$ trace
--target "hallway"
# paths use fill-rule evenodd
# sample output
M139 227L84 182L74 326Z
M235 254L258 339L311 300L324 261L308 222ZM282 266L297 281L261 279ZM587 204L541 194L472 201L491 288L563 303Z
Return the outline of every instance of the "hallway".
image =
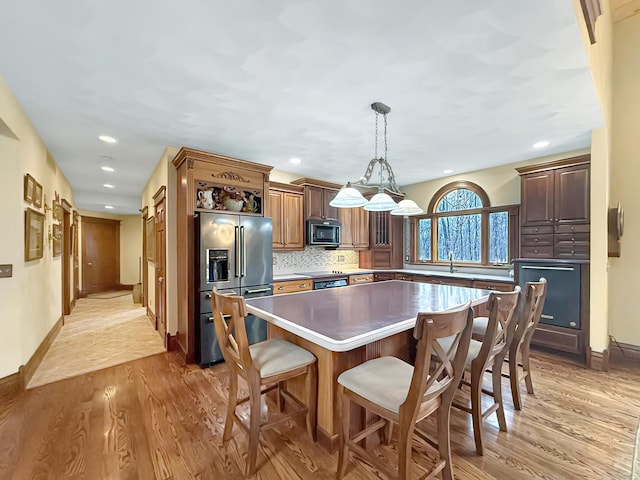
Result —
M106 299L100 298L85 298L79 299L71 315L65 317L65 323L42 362L26 387L31 388L149 356L165 351L163 341L158 332L154 330L147 316L145 308L133 303L131 294Z

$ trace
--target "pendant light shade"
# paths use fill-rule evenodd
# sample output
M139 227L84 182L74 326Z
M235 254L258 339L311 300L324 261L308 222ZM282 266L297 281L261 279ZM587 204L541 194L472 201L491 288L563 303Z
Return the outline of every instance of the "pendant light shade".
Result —
M380 188L377 194L374 195L368 203L368 204L364 206L364 210L371 211L390 211L396 209L398 206L394 200Z
M422 214L424 212L414 201L409 199L406 199L399 202L396 208L392 209L390 213L392 215L405 216Z
M349 181L346 186L342 188L330 203L330 206L340 208L353 208L367 205L368 202L358 190L352 187Z

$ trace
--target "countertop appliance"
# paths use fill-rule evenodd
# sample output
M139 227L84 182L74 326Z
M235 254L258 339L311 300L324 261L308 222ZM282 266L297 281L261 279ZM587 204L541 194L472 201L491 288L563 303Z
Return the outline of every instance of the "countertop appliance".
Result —
M223 294L240 295L249 298L271 295L273 279L272 254L272 220L265 217L195 212L194 217L196 263L198 291L196 302L196 313L195 346L196 362L203 368L223 360L216 337L212 314L210 294L213 287ZM245 320L249 345L266 339L267 335L266 321L249 314Z
M341 242L341 224L339 221L331 220L315 220L311 219L307 221L306 241L307 245L323 246L328 247L338 247Z

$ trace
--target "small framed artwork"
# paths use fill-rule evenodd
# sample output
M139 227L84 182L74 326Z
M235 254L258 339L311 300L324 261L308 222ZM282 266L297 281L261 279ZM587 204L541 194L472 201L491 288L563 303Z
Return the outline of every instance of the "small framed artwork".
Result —
M153 216L146 220L146 252L147 260L154 263L154 239L155 235L154 220Z
M35 185L36 183L34 178L29 174L24 175L24 201L30 204L33 204L34 200Z
M60 224L53 224L52 230L53 234L53 240L52 238L53 246L53 255L54 257L62 255L63 236L62 232L62 228Z
M43 189L42 185L37 182L35 182L34 190L34 194L33 205L38 208L41 208L43 203L42 204L43 196Z
M28 208L25 213L25 261L32 261L43 257L44 224L45 219L45 215L32 209Z

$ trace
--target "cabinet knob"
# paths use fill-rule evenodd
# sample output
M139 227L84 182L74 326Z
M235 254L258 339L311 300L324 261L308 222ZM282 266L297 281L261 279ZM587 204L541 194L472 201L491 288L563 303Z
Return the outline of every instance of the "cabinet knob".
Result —
M572 236L571 241L575 241L575 238L573 237Z
M534 242L538 242L539 239L538 238L534 238Z
M534 253L536 253L537 255L538 251L537 248L536 250L535 248Z
M575 251L573 250L571 250L571 254L575 254Z
M279 291L281 291L285 289L285 288L284 286L280 286L276 289Z
M538 232L538 228L536 228L535 227L534 232Z
M575 227L573 226L571 226L571 230L575 230Z

